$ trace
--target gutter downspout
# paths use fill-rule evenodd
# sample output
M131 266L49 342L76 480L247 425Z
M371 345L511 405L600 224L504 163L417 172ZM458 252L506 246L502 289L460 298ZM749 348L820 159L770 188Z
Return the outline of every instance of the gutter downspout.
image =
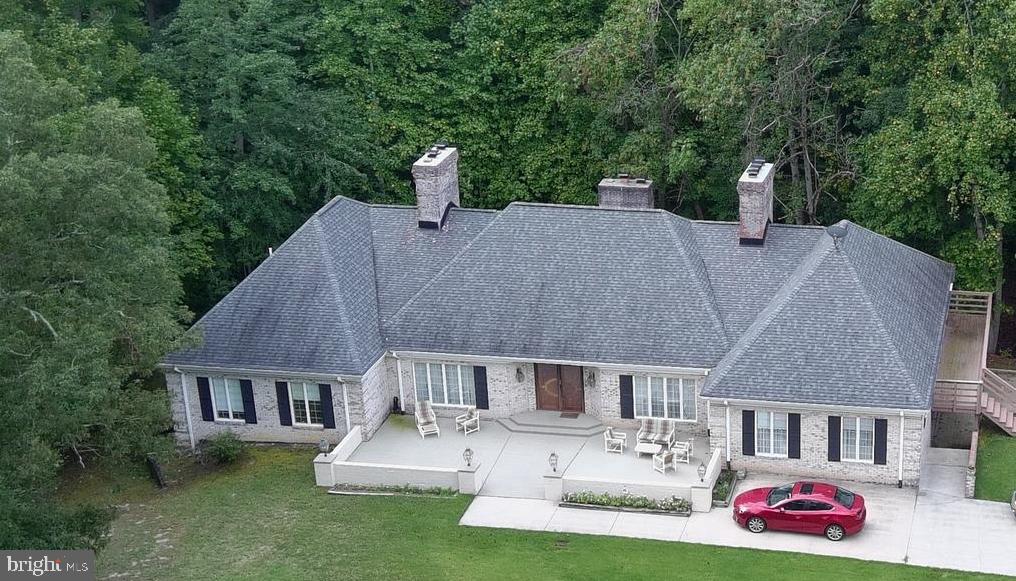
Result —
M725 408L725 429L726 433L725 438L725 446L727 469L730 470L731 456L730 433L730 423L729 402L725 400L724 402Z
M905 417L903 412L901 411L899 415L900 417L900 433L899 456L898 479L898 488L903 488L903 477L904 455L904 429Z
M190 447L193 452L196 448L192 425L192 421L190 411L188 392L186 378L186 374L182 372L176 366L172 369L181 376L181 388L183 397L185 417L187 428Z
M399 394L399 403L400 411L405 412L405 404L402 369L401 359L393 354L396 359L397 371L397 378Z
M351 424L349 408L347 384L341 380L342 379L338 377L336 378L342 387L343 395L344 416L347 436L351 430Z

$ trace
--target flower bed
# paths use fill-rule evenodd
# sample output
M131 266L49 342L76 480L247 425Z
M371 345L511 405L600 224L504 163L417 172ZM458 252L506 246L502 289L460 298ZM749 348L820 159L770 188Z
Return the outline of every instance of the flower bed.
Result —
M330 494L349 495L398 496L455 497L458 493L455 489L440 487L432 487L426 488L409 485L369 485L347 484L337 484L328 491Z
M616 510L626 512L640 512L687 516L692 512L690 502L682 498L676 497L659 500L649 498L645 496L634 496L627 494L615 495L585 491L562 494L560 506L580 508L588 508L604 510Z
M725 469L721 471L713 490L713 507L726 507L730 505L737 480L737 473L731 470Z

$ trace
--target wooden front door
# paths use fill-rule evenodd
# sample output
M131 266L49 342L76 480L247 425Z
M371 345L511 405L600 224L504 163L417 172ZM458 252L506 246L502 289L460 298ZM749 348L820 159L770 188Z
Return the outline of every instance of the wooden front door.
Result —
M582 368L577 366L542 364L536 364L535 374L537 409L544 410L579 412L584 411L584 393Z

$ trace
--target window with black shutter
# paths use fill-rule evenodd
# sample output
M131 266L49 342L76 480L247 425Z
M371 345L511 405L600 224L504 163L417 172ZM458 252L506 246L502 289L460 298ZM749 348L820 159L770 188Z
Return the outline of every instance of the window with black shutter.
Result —
M754 410L742 410L742 454L746 456L755 456L755 414Z

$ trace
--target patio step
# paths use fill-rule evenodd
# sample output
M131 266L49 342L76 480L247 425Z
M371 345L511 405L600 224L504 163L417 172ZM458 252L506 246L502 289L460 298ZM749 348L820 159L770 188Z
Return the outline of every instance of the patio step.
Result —
M496 421L509 432L518 433L576 437L587 438L601 433L604 429L603 424L590 416L581 415L577 418L563 418L558 414L546 414L542 415L526 414L521 414L507 418L499 419Z

